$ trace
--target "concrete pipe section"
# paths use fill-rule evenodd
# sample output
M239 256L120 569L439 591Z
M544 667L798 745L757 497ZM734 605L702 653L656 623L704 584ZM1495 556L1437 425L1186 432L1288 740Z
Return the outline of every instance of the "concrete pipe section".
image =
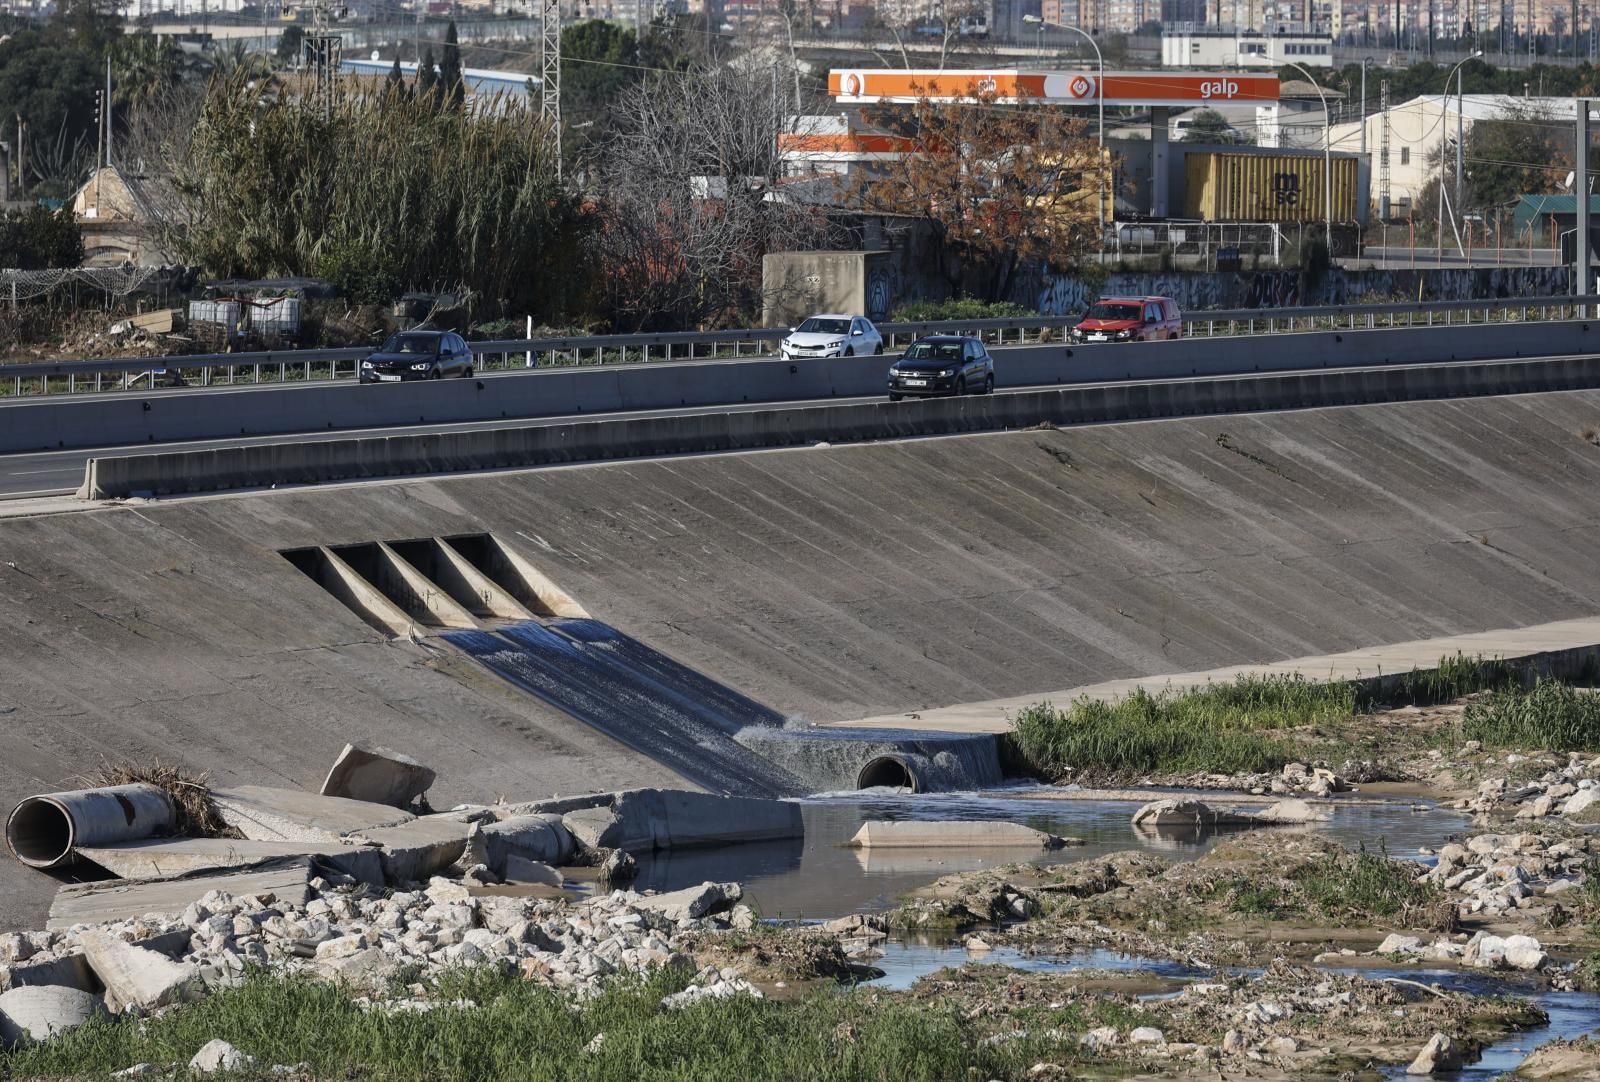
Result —
M915 793L923 791L915 772L905 758L900 756L879 756L865 764L858 775L856 789L883 788L900 789Z
M70 860L76 847L104 845L140 840L172 831L177 816L169 797L158 787L142 784L127 785L32 796L21 801L9 816L6 826L6 842L14 857L35 868L53 868Z

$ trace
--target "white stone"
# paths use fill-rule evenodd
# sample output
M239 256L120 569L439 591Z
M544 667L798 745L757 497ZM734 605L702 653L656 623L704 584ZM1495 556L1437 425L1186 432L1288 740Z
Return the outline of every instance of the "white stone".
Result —
M1397 954L1415 954L1420 951L1422 944L1420 938L1416 937L1397 934L1390 934L1377 949L1377 953L1382 955Z
M1448 1035L1436 1032L1407 1068L1406 1073L1410 1075L1430 1075L1436 1072L1458 1070L1461 1065L1461 1057L1453 1041Z
M1129 1042L1136 1044L1157 1044L1164 1043L1164 1034L1161 1030L1154 1027L1137 1027L1128 1034Z
M1082 1044L1095 1051L1117 1044L1119 1037L1116 1027L1106 1026L1100 1026L1087 1031L1080 1039Z
M219 1039L213 1039L201 1048L190 1061L189 1070L201 1073L213 1073L225 1071L238 1071L252 1069L255 1065L255 1059L239 1050L227 1042Z
M1546 962L1547 956L1536 939L1523 935L1513 935L1504 940L1504 962L1511 968L1529 971L1540 969Z

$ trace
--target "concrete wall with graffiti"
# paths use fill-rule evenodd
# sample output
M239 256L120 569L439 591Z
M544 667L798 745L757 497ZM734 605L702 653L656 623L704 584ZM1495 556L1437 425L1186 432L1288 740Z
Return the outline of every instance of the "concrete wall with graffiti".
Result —
M1070 275L1040 275L1020 284L1010 299L1048 315L1064 315L1082 310L1099 296L1165 296L1174 298L1184 310L1290 307L1416 300L1461 300L1551 296L1569 293L1569 273L1565 267L1511 267L1501 268L1422 270L1328 270L1319 282L1310 285L1299 271L1283 270L1248 272L1140 272L1111 274L1102 287L1094 287Z

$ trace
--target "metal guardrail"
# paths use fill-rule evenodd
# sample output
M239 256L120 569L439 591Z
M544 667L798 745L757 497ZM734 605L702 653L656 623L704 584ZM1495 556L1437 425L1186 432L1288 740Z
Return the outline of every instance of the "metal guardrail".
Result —
M200 387L311 382L354 378L370 347L338 348L38 362L0 366L0 398L142 389L139 384ZM1600 295L1262 309L1208 310L1187 313L1182 319L1186 336L1211 337L1328 329L1367 329L1586 318L1600 306ZM534 358L540 368L578 365L672 363L766 356L789 331L783 328L477 341L468 343L482 371L522 369ZM1079 316L1043 317L1028 317L879 324L888 351L928 333L972 333L993 346L1018 345L1060 339Z

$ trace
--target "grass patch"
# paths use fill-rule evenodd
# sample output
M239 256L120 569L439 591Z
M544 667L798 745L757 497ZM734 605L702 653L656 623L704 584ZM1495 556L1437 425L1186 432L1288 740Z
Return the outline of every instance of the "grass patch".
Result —
M1481 655L1467 656L1459 652L1452 656L1442 657L1434 669L1415 669L1399 679L1397 689L1383 698L1398 700L1398 704L1422 706L1449 703L1468 695L1511 687L1520 683L1519 673L1503 660L1486 660ZM1362 694L1358 705L1361 710L1369 711L1382 705L1375 694Z
M254 976L239 987L153 1019L98 1021L46 1044L29 1044L0 1059L0 1071L8 1077L104 1076L139 1062L186 1062L208 1039L223 1038L256 1058L262 1071L274 1064L308 1063L315 1077L430 1082L439 1079L520 1082L536 1079L708 1079L928 1080L1019 1076L1032 1061L1017 1043L981 1044L981 1035L950 1006L845 990L825 990L788 1002L737 997L670 1012L658 1006L661 997L682 987L689 977L669 972L612 982L599 998L578 1008L566 997L493 970L460 973L440 998L470 998L478 1007L389 1014L358 1009L344 990L303 979ZM606 1034L597 1051L583 1051L600 1033Z
M1276 884L1256 882L1242 876L1231 876L1218 879L1192 889L1196 897L1211 901L1225 901L1228 911L1253 916L1276 917L1300 911L1291 895Z
M1389 859L1385 848L1375 855L1362 846L1357 853L1332 852L1292 874L1297 886L1315 906L1331 917L1398 918L1407 925L1445 931L1454 930L1453 907L1437 888L1413 881L1421 870L1411 863Z
M1276 770L1296 756L1291 742L1261 735L1268 732L1336 721L1350 717L1356 710L1356 692L1348 682L1316 683L1297 676L1240 676L1234 680L1188 691L1151 694L1143 689L1111 703L1082 697L1063 710L1044 703L1026 708L1014 720L1014 740L1022 758L1035 773L1058 777L1071 770L1094 773L1194 772L1231 773Z
M1478 740L1487 746L1545 750L1558 752L1600 750L1600 695L1578 690L1557 681L1541 679L1530 688L1508 687L1496 691L1484 701L1470 704L1464 713L1459 729L1461 740Z

